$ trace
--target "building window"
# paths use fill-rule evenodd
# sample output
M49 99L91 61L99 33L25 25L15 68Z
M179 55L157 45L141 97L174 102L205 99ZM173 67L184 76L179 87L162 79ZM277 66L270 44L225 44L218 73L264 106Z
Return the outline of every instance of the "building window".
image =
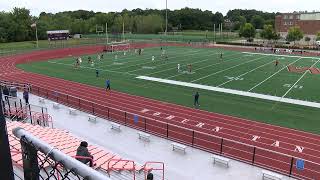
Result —
M290 14L289 19L293 19L293 15L291 15Z
M284 19L288 19L288 15L284 15Z
M296 19L300 20L298 19L300 19L300 15L296 15Z

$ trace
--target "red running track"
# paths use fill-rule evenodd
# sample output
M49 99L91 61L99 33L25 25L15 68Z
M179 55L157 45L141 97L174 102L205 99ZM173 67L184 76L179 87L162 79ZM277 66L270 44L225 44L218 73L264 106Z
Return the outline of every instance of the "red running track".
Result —
M66 57L71 55L73 56L97 53L103 50L104 46L91 46L87 47L40 51L8 57L1 58L0 75L1 79L15 82L30 83L34 87L38 87L38 90L33 88L33 92L37 94L54 98L59 93L59 102L78 107L81 98L81 108L90 111L94 107L95 111L94 113L101 116L108 117L121 122L125 122L136 128L141 128L153 133L187 144L191 144L194 146L211 152L218 153L250 163L277 171L289 175L291 163L295 164L296 159L299 158L306 160L305 171L298 171L293 164L291 174L302 179L320 179L320 156L318 156L320 151L320 136L308 133L266 124L220 114L203 111L150 99L126 94L114 91L107 95L103 89L65 80L27 72L20 70L15 67L16 64ZM138 115L144 122L133 123L133 115ZM139 44L135 46L145 47L158 46L155 44ZM108 113L104 110L108 107ZM181 44L169 44L172 45L183 45ZM221 150L221 141L223 145Z

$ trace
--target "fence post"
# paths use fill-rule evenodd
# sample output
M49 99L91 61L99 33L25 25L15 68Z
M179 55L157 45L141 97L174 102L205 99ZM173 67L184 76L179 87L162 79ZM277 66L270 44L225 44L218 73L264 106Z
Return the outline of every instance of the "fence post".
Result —
M192 134L192 148L194 144L194 141L195 131L193 129Z
M144 119L144 129L145 133L147 129L147 123L146 125L147 121L145 117Z
M223 143L224 139L222 137L221 139L220 152L221 155L223 151Z
M291 163L290 168L289 177L291 177L293 168L294 158L293 156L291 159Z
M0 167L1 171L0 175L0 179L10 180L14 180L15 179L14 176L12 162L11 156L9 142L8 137L7 133L8 134L6 125L6 121L4 115L3 106L2 108L3 103L2 99L1 97L0 105L0 149L0 154L1 160ZM1 96L2 98L2 93L0 89L0 98Z
M69 104L69 95L67 95L67 104Z
M33 146L27 142L26 142L27 140L23 138L20 139L20 140L22 152L23 167L24 171L24 179L40 180L39 179L39 175L40 171L39 169L37 155L37 151L34 146Z
M15 108L16 113L18 114L18 111L16 102L14 102Z
M168 123L166 124L167 128L167 132L166 135L168 139L169 136L169 124Z
M22 100L20 98L20 109L22 112Z
M255 161L255 159L256 147L254 147L253 151L252 164L253 165Z
M29 103L28 108L29 106L29 112L31 123L32 125L33 123L31 112L31 107Z

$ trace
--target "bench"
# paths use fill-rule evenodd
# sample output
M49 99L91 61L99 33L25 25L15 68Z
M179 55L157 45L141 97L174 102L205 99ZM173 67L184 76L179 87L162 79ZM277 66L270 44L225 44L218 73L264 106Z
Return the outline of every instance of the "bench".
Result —
M114 123L112 121L111 125L111 129L119 131L121 130L120 127L122 126L120 124Z
M213 155L213 158L212 156L214 165L216 162L223 164L227 167L229 167L229 165L230 159L226 158L221 156Z
M145 140L146 141L150 141L150 134L149 134L139 131L138 133L139 139Z
M70 114L73 115L71 114L76 115L76 111L78 110L71 108L67 109L69 110L69 114Z
M60 108L60 104L55 102L53 102L53 108L58 109Z
M88 115L88 120L89 122L93 122L96 123L97 117L97 116L92 115Z
M39 97L39 102L41 103L45 103L45 99L41 97Z
M185 149L186 151L186 146L178 143L171 143L173 150L172 148L173 152L175 150L179 150L184 152L185 153L186 153Z
M262 175L263 173L262 179L265 180L263 179L275 180L279 180L283 179L283 176L279 174L269 171L265 170L262 170Z

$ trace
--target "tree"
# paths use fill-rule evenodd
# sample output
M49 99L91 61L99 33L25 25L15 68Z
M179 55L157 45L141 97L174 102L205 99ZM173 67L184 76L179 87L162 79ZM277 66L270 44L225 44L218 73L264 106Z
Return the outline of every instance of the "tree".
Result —
M318 32L316 36L316 40L319 41L320 41L320 32Z
M264 27L265 21L262 17L263 16L257 15L255 15L255 17L254 15L251 21L251 22L256 29L262 29Z
M243 27L242 25L240 29L239 36L242 37L247 38L249 42L250 41L253 40L254 36L255 38L256 33L256 29L254 27L251 23L247 23L243 25Z
M297 41L301 40L303 37L304 36L302 31L301 31L299 27L291 27L288 32L288 34L286 38L286 40L290 42L294 42L295 43Z
M277 34L274 29L272 25L265 25L264 28L260 34L260 36L264 39L266 39L270 41L271 40L276 40L277 38Z

